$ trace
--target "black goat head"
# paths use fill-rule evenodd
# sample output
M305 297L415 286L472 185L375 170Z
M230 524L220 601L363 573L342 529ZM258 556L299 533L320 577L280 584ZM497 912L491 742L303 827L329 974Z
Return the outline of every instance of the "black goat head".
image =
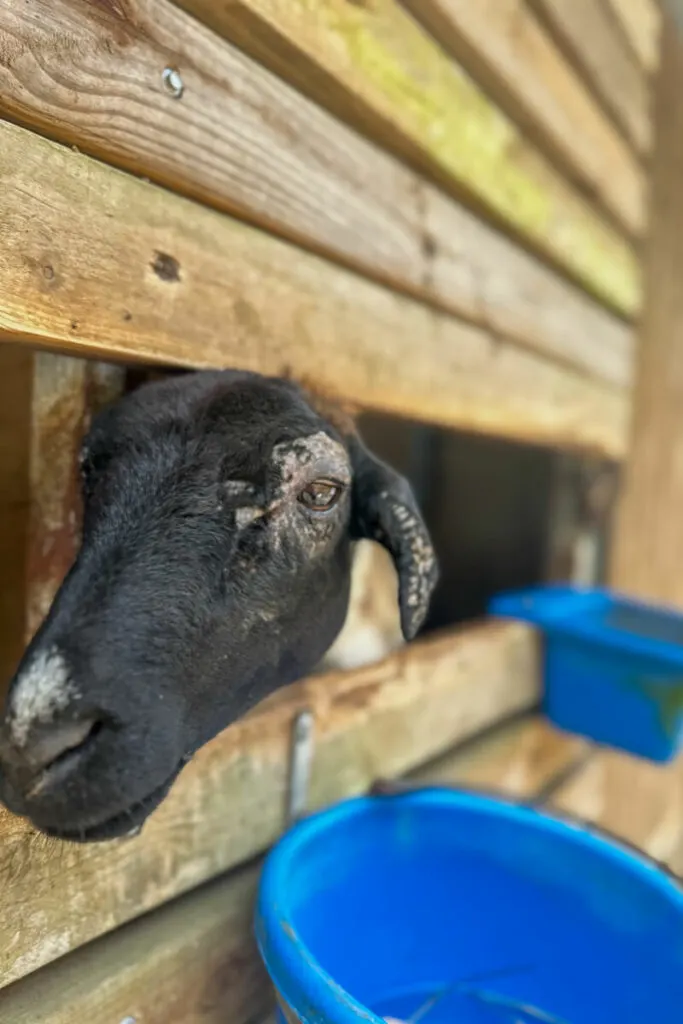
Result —
M12 811L27 816L46 833L76 840L97 840L121 835L137 827L159 803L192 753L274 690L313 670L343 625L348 601L352 540L370 536L388 547L398 566L403 630L410 639L423 621L435 580L435 562L427 533L407 482L368 453L355 433L339 430L293 382L228 371L189 374L142 387L100 415L92 425L82 451L84 522L82 547L42 626L26 652L10 687L0 727L0 798Z

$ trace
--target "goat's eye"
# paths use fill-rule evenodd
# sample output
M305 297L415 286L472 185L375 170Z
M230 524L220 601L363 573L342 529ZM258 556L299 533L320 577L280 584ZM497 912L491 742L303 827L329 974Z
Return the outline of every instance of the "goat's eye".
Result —
M308 509L315 512L324 512L330 510L338 501L342 492L342 486L333 481L325 480L317 480L306 486L299 494L299 501Z

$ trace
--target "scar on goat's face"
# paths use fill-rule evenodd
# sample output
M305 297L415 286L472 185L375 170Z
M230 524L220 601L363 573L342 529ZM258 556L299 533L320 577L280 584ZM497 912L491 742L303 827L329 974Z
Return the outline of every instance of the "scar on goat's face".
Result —
M266 514L284 514L286 509L295 510L294 501L299 490L313 481L317 471L320 475L332 477L342 486L349 486L351 474L348 455L343 445L321 430L315 434L278 444L272 450L271 465L277 481L271 492L267 503L250 504L258 499L256 488L244 481L226 481L225 490L230 500L239 504L235 511L235 521L238 528L243 528Z
M111 839L141 823L165 796L189 755L272 693L313 671L342 628L348 608L352 544L376 538L388 549L396 565L403 636L410 640L422 623L435 575L429 540L408 482L374 455L332 415L319 413L296 384L237 371L213 371L147 383L98 415L85 440L82 451L84 528L81 548L39 632L16 671L0 721L0 802L50 835L85 841Z

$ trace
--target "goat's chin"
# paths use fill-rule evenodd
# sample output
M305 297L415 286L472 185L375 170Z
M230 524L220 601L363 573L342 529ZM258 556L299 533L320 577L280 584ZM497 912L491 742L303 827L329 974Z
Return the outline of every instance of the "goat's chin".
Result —
M100 823L80 827L75 823L65 822L64 826L46 825L36 821L32 822L39 831L50 837L64 841L79 843L92 843L109 841L137 835L147 819L165 798L185 764L186 759L177 765L170 777L143 799L136 801L132 807L118 811L108 818L104 813Z

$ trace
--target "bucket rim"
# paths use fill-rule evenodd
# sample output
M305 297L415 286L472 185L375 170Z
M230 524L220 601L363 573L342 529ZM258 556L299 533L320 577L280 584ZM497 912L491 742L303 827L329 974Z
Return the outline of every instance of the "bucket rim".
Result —
M259 884L255 928L259 951L271 979L280 996L294 1011L308 1014L304 1019L314 1024L324 1021L363 1022L367 1024L385 1024L382 1020L346 992L320 964L298 934L292 922L287 880L290 868L310 840L328 829L361 816L380 803L398 802L406 806L427 806L486 812L563 837L608 858L634 875L640 882L661 893L683 917L683 881L667 866L607 829L566 813L492 791L426 785L388 795L365 795L348 798L316 812L303 819L284 834L266 857Z

